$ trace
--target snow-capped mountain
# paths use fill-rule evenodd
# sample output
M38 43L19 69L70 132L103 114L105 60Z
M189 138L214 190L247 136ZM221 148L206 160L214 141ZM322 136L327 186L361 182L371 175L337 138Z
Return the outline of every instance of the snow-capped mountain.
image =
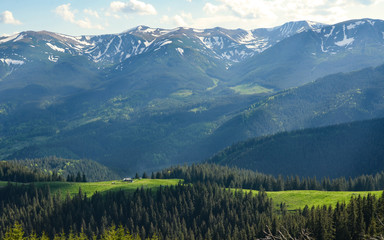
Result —
M258 79L266 85L270 84L270 76L276 76L280 81L289 82L280 76L271 66L278 66L282 69L293 68L292 59L300 60L304 64L301 68L310 68L312 73L300 75L300 83L304 83L324 75L324 71L318 71L320 65L339 53L343 53L340 58L345 66L345 54L359 55L366 67L381 61L382 55L377 53L384 51L384 20L360 19L329 25L307 21L289 22L277 27L250 30L236 29L232 30L222 28L204 29L182 28L168 29L152 28L145 26L139 26L122 33L94 36L82 36L76 37L44 31L38 32L28 31L5 37L0 37L0 80L8 79L13 76L12 84L26 81L25 75L37 71L37 75L46 71L54 73L51 66L62 70L65 76L68 71L76 74L83 71L78 68L83 68L95 73L91 68L121 70L129 64L133 64L137 56L161 57L171 53L178 57L195 56L188 61L194 61L198 60L197 64L211 64L217 67L216 73L222 69L222 65L228 68L233 65L237 79L243 79L244 73L247 81ZM329 73L336 71L353 70L361 62L356 61L349 64L354 66L346 69L337 65L329 67ZM84 82L78 81L76 86L81 88L90 84L84 74ZM14 74L23 68L29 68L29 72L19 76ZM297 85L295 84L282 84L283 88ZM4 87L9 81L3 81L0 87ZM318 66L308 65L313 60ZM269 69L276 72L272 74L264 69ZM136 69L133 65L127 69ZM302 71L294 66L295 71ZM236 67L240 61L242 66Z
M377 45L377 47L384 47L384 23L382 20L364 19L359 20L352 20L344 22L330 26L325 26L324 28L315 30L316 35L321 39L321 51L325 53L335 54L346 49L348 50L352 50L355 48L364 48L372 45Z
M232 73L243 82L255 84L255 83L277 89L282 89L299 86L306 83L313 81L328 74L354 71L367 67L378 66L384 62L384 21L380 20L366 19L360 19L358 20L352 20L331 25L316 29L310 29L286 38L261 53L250 58L239 64L233 66Z
M0 38L0 45L3 49L0 52L0 61L9 65L19 65L28 61L29 57L27 53L37 52L33 49L40 48L40 58L53 62L57 62L63 55L68 54L73 56L78 55L82 55L86 56L95 63L104 64L113 64L121 62L129 58L158 48L173 42L173 39L182 37L190 39L192 41L200 43L202 49L206 54L210 54L229 63L239 62L253 55L261 52L287 37L309 29L318 29L324 25L305 21L299 22L290 22L278 27L267 29L258 29L249 31L241 29L231 30L222 28L204 29L179 28L173 29L163 29L140 26L120 34L112 34L96 36L84 36L76 37L55 33L43 31L39 32L24 32L16 34L12 36ZM30 49L20 49L22 47Z

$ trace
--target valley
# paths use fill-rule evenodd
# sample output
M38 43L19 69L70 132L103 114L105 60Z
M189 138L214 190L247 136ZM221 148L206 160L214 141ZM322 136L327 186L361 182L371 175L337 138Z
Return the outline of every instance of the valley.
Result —
M382 117L381 79L382 67L374 68L384 62L382 51L384 39L379 34L384 27L382 20L360 19L329 25L305 21L291 22L272 29L232 30L220 28L206 29L178 28L170 30L140 26L119 34L74 37L50 32L23 32L0 40L0 71L2 78L0 85L0 129L2 138L0 152L1 159L39 158L53 156L71 159L93 159L123 174L141 171L155 171L171 165L203 161L222 149L234 143L253 137L263 136L296 129L309 128ZM354 39L344 44L343 39ZM295 121L291 121L292 116L299 116Z
M24 31L0 38L0 239L274 239L351 239L379 239L384 232L384 57L384 20L364 18L329 24L307 21L296 21L269 28L243 29L177 27L172 29L156 28L141 25L117 34L72 36L48 31ZM122 181L126 176L136 176L133 180ZM70 4L61 6L69 10Z

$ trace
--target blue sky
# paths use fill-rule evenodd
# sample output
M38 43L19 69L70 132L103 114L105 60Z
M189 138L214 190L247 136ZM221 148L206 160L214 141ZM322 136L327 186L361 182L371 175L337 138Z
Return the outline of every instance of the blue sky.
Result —
M151 27L172 28L181 26L199 28L209 28L216 27L253 29L261 27L270 27L277 26L289 21L308 20L331 24L350 19L367 18L384 19L384 0L121 0L117 1L107 0L0 0L0 35L9 35L17 32L29 30L37 31L45 30L72 35L93 35L113 33L119 33L139 25L146 25Z

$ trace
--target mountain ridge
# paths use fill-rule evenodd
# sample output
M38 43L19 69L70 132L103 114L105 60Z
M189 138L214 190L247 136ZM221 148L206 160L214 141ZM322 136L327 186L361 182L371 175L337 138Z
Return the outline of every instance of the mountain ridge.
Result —
M286 130L379 117L383 108L380 83L381 68L371 68L384 62L382 40L378 34L368 34L365 39L357 35L349 45L339 46L341 41L347 42L357 30L377 33L384 21L372 23L367 20L352 20L335 26L334 35L328 35L334 26L325 26L321 29L302 31L302 26L309 26L309 22L300 22L294 26L288 23L275 29L261 30L259 34L271 34L267 44L277 42L272 46L258 54L257 50L247 48L247 44L265 39L247 38L252 31L215 28L208 31L185 28L176 28L172 32L140 26L132 30L132 34L72 37L47 33L31 33L34 37L19 35L0 39L0 84L0 108L1 158L43 157L53 155L72 159L87 158L96 160L121 171L130 171L152 169L202 160L236 141ZM333 40L322 48L321 37L326 35ZM247 57L245 50L257 54L242 61L241 56ZM301 31L278 42L279 37L297 31ZM339 52L333 55L327 46L337 48ZM353 72L365 66L371 67L359 73ZM348 72L329 76L334 71ZM310 83L315 76L320 76L314 83ZM357 43L355 51L348 48ZM231 44L241 40L242 44ZM283 90L288 86L295 86L287 90ZM295 122L289 119L295 115Z

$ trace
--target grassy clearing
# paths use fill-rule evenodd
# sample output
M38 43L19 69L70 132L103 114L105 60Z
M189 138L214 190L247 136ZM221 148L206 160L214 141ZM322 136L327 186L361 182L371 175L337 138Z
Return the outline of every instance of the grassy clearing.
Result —
M199 106L201 107L194 108L189 110L189 112L194 112L195 113L200 112L207 111L207 108L205 107Z
M259 85L245 84L241 84L243 85L239 85L232 87L229 88L233 90L237 93L243 95L259 94L264 93L270 93L274 91L271 89L265 88Z
M205 90L210 91L214 89L218 86L219 80L217 79L212 79L214 85L211 87L209 87Z
M145 188L157 189L161 186L170 185L177 185L180 179L144 179L140 180L136 180L132 183L124 182L120 180L116 181L96 182L77 183L71 182L38 182L34 183L36 187L41 187L45 185L49 185L52 193L57 193L60 191L64 197L67 193L71 196L73 196L79 192L79 188L81 188L83 193L87 193L87 196L92 196L96 191L101 193L109 191L117 191L121 190L129 192L134 192L138 188L144 187ZM5 186L8 182L0 182L0 186Z
M176 97L187 97L193 94L194 93L190 90L181 90L176 92L175 92L171 94L171 96Z
M286 204L287 210L292 210L303 209L307 205L310 207L314 206L318 206L329 205L335 206L337 202L349 202L352 196L357 197L358 195L365 196L369 193L376 195L377 197L382 195L383 191L366 191L356 192L334 191L324 191L305 190L301 191L285 191L271 192L267 192L267 195L272 198L276 208L280 208L279 207L282 202ZM251 191L257 195L258 191ZM251 190L244 190L248 192Z

